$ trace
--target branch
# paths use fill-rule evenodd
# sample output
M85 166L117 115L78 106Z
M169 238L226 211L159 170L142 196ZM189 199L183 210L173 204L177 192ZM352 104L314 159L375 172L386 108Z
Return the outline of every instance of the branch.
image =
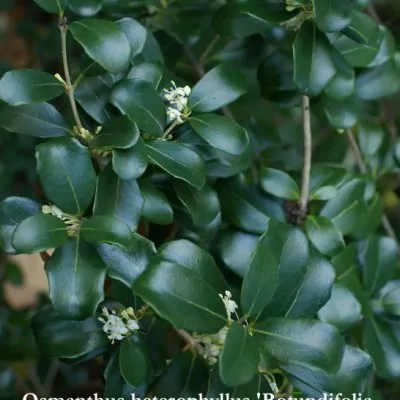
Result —
M300 208L300 213L302 217L306 216L307 212L308 200L309 196L310 176L311 170L312 148L312 140L311 121L310 110L309 97L304 95L302 97L302 116L303 124L304 146L304 155L302 177L301 191L299 204Z
M359 170L363 173L367 173L367 168L365 163L362 157L358 144L354 136L352 131L349 129L347 133L350 145L355 156L356 160ZM382 219L382 225L388 236L392 238L396 244L398 254L400 255L400 243L394 230L386 214L383 214Z
M195 348L200 354L203 354L203 347L194 341L193 337L187 332L185 330L179 329L175 329L176 333L188 344L189 349Z
M68 64L67 47L66 43L67 33L68 28L66 18L61 18L59 22L59 27L61 35L62 56L65 79L67 86L67 91L72 111L78 130L82 130L83 126L80 119L77 108L74 95L74 87L72 84Z

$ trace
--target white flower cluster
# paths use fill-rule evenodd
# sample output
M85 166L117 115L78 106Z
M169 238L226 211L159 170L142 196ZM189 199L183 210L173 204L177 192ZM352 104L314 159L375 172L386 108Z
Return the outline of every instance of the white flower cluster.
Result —
M65 213L55 205L43 205L42 208L42 213L52 215L62 220L67 226L67 230L69 235L73 235L78 232L80 224L80 219L75 216L70 215Z
M104 318L100 317L97 319L103 323L103 330L107 335L108 339L110 339L113 345L115 340L121 340L128 336L140 328L133 310L131 307L121 312L117 316L115 309L109 312L106 307L102 307L102 311Z
M225 341L229 326L225 325L218 333L210 335L193 333L193 338L203 349L203 356L211 366L216 363ZM225 296L219 294L225 306L229 323L232 321L231 314L236 314L236 310L238 306L234 300L232 300L232 295L230 291L225 291Z
M181 87L177 87L174 81L171 80L172 86L169 90L165 89L163 90L166 92L164 96L170 105L167 110L167 114L171 120L175 120L179 123L183 123L183 119L187 118L187 109L186 109L189 93L190 95L191 90L189 86Z

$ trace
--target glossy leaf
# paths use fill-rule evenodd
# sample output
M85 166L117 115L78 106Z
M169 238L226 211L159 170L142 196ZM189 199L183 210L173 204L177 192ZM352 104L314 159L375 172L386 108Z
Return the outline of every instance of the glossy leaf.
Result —
M119 218L108 215L96 215L83 221L80 226L79 233L81 238L87 242L96 244L101 243L109 243L124 246L129 245L132 233L129 227Z
M131 18L123 18L115 23L120 27L120 28L127 38L131 49L131 58L135 57L142 52L147 38L147 32L145 28L137 21Z
M126 78L129 79L140 79L149 82L156 90L163 76L163 69L161 65L155 63L145 62L134 66L129 72Z
M97 250L107 267L107 274L112 278L120 281L128 287L132 287L134 282L146 269L149 265L151 258L156 252L154 244L149 240L135 233L133 234L129 245L125 247L108 244L104 243L97 246Z
M14 254L18 252L12 245L12 238L16 228L19 224L28 218L38 214L41 212L41 205L31 199L20 197L9 197L0 203L0 248L5 252L9 254Z
M386 293L382 298L380 302L380 304L386 313L391 315L400 316L400 288L394 288Z
M291 200L298 200L300 195L300 191L297 184L289 175L282 171L276 169L270 168L262 168L260 176L260 184L263 190L277 197L286 199Z
M7 106L0 108L0 126L4 129L11 132L42 138L65 136L69 135L70 130L62 116L52 105L45 103L39 103L37 104L28 104L15 107Z
M160 97L150 83L139 79L132 80L123 80L116 85L111 93L110 102L119 109L121 113L128 115L131 120L135 122L140 129L155 137L159 137L163 135L166 122L166 115L164 105Z
M273 297L278 284L280 264L278 259L274 253L269 247L271 234L269 230L260 238L256 248L252 256L245 275L241 291L241 306L244 312L251 315L256 316L262 311Z
M359 223L360 216L359 207L363 198L365 187L365 183L358 179L354 179L341 187L336 197L328 201L321 211L321 216L331 219L333 225L339 229L342 233L344 235L351 233Z
M172 207L167 198L162 191L150 185L141 183L140 188L144 201L143 205L142 214L143 218L153 223L163 225L170 225L173 221L173 211Z
M298 88L301 92L310 96L314 96L320 94L335 74L336 70L333 61L329 42L325 35L319 31L315 25L311 22L304 22L297 35L293 45L294 73L294 81Z
M333 225L330 219L320 216L308 216L305 223L306 232L311 242L320 253L327 256L332 256L344 249L345 245L343 237L339 229Z
M336 284L332 289L332 294L330 299L318 313L318 318L322 321L335 326L342 332L346 331L353 327L361 318L361 307L358 301L350 291L344 287Z
M121 179L129 181L136 179L143 175L148 165L148 159L146 146L144 144L143 140L140 136L137 143L132 147L128 149L117 149L113 151L112 166L114 171Z
M110 163L99 176L98 179L94 204L93 211L93 215L110 215L119 218L128 225L132 231L136 230L138 226L144 201L140 192L138 184L135 180L127 181L123 180L114 173Z
M127 116L122 116L111 120L104 125L99 133L95 135L93 140L91 140L89 146L92 148L100 148L111 149L109 148L125 149L130 148L135 145L140 135L137 125Z
M211 286L195 271L185 266L167 260L154 258L150 266L135 282L132 289L149 304L155 310L158 315L167 320L177 328L186 329L193 331L200 331L206 333L215 333L223 327L226 321L226 311L217 291Z
M245 328L241 325L236 323L232 323L229 329L220 355L218 364L220 376L223 382L228 386L238 386L246 383L252 380L257 373L260 356L260 354L256 343Z
M97 350L100 353L106 351L109 341L102 329L102 324L98 321L96 317L92 316L82 320L76 320L68 318L54 310L48 308L44 308L37 313L33 318L32 323L33 333L38 344L46 357L51 358L73 359Z
M74 38L84 49L87 55L106 70L113 73L117 73L121 72L127 68L131 55L131 48L127 38L121 28L115 23L111 21L94 19L84 19L86 20L75 21L69 26L69 30Z
M189 122L194 131L204 140L210 145L215 148L222 150L227 153L233 155L239 155L244 152L249 143L249 139L244 128L243 128L234 121L227 117L210 114L203 114L198 116L190 118Z
M58 247L68 240L67 227L61 219L51 215L38 214L29 217L18 224L12 237L12 246L20 252L25 254L38 253L49 249Z
M347 26L351 22L350 10L350 6L349 2L344 2L340 0L315 0L313 1L315 17L315 22L319 30L326 32L336 32L341 30Z
M328 393L336 393L340 390L341 396L346 396L350 398L356 393L364 393L373 372L373 364L370 356L357 347L345 346L344 355L338 372L332 374L328 374L315 370L293 365L287 365L283 367L284 371L289 374L288 379L307 396L314 398L323 398Z
M173 185L178 198L187 209L192 219L195 226L202 227L206 226L214 220L220 211L220 205L217 193L214 189L207 185L206 185L199 191L181 180L174 180Z
M221 64L216 67L206 73L206 74L193 88L188 99L188 105L191 110L204 113L216 110L229 104L234 101L247 92L247 88L246 77L241 70L236 67L224 64Z
M55 14L62 15L68 3L68 0L34 0L35 3L47 12Z
M50 290L50 298L55 309L61 314L66 317L81 319L93 315L104 296L104 283L106 272L106 266L93 247L79 239L70 238L63 246L57 248L45 265L45 269L48 277Z
M185 181L197 189L201 189L205 183L205 174L203 161L199 155L188 147L180 143L164 141L153 140L146 142L147 151L150 162L157 165L174 177Z
M70 9L75 13L81 16L86 17L90 17L95 15L101 11L103 4L103 0L69 0L68 3Z
M263 349L285 364L295 364L313 369L317 368L328 373L337 372L341 363L344 351L344 341L337 330L329 325L318 321L298 319L293 320L287 319L271 319L265 322L255 325L253 335Z
M18 106L26 104L44 102L60 96L65 90L65 89L62 83L52 75L44 72L32 70L15 70L5 73L0 80L0 100L1 100L13 106Z
M123 340L120 348L119 357L119 364L121 373L127 383L136 388L145 383L149 372L149 365L147 353L147 349L139 338L134 335L131 335Z
M363 272L363 282L370 295L375 294L378 290L382 288L387 281L393 278L396 270L397 249L395 241L388 237L381 237L374 235L359 244L359 259Z
M36 147L36 154L37 170L42 187L47 198L64 212L72 214L82 214L88 207L91 202L95 191L96 183L96 176L92 162L87 148L80 144L77 140L70 138L59 138L42 143Z

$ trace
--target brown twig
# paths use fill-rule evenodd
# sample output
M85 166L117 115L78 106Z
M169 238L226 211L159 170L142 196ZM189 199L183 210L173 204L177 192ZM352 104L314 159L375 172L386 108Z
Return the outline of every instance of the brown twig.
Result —
M307 212L309 195L310 177L311 170L312 152L312 135L311 126L310 105L308 96L302 95L302 116L303 126L304 148L304 154L302 174L301 190L299 203L300 211L301 216L306 216Z
M66 18L62 17L59 22L59 28L61 35L62 58L65 77L65 81L67 86L66 88L70 103L72 111L78 130L83 128L79 115L74 95L74 87L71 81L68 63L67 47L66 42L68 28Z
M188 350L189 349L195 348L200 354L203 354L203 350L202 346L195 342L193 338L189 333L184 330L180 329L175 329L176 333L187 343Z

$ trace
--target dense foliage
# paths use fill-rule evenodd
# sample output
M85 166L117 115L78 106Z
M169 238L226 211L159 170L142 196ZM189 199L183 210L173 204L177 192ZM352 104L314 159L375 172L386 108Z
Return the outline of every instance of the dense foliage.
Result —
M132 395L182 398L224 394L257 400L259 391L281 397L322 397L325 393L379 400L384 393L395 393L400 373L400 283L397 266L400 247L386 209L398 185L400 155L394 106L385 99L400 90L400 61L395 34L385 26L367 0L137 0L35 0L34 9L50 13L51 55L43 56L42 69L16 69L5 72L0 81L0 122L4 150L25 135L33 142L19 142L13 155L35 146L35 163L40 190L20 189L0 203L0 246L7 254L42 254L49 283L49 298L41 299L41 309L13 312L4 306L0 316L1 361L0 388L10 400L18 397L10 361L39 358L36 376L25 389L44 396L64 396L74 383L103 375L104 389L93 389L103 396L130 399ZM36 181L28 161L25 182ZM61 382L56 390L51 383L56 378Z

